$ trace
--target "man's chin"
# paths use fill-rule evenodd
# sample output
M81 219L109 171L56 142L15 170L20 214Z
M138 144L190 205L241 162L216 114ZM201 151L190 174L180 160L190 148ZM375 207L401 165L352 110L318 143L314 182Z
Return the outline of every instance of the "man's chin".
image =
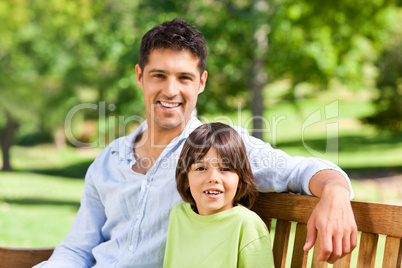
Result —
M184 128L185 125L187 120L164 120L162 121L156 122L159 128L169 130L173 130L177 128Z

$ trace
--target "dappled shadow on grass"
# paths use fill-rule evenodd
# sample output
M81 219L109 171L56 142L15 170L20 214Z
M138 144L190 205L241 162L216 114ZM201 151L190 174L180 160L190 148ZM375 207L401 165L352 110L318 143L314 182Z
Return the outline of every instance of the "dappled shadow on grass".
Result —
M347 168L343 168L344 171L348 174L350 178L355 179L376 179L394 176L402 174L402 166L393 166L389 167L365 167Z
M31 170L29 171L34 173L61 177L77 179L84 179L86 173L88 168L94 160L86 160L71 165L60 168L39 169Z
M387 155L388 158L392 157L392 150L396 148L402 148L402 135L400 136L381 135L370 137L365 136L363 134L360 136L355 136L351 135L347 136L342 136L338 138L338 148L337 152L342 153L345 155L352 154L359 152L362 154L368 153L372 155L377 155L380 160L382 156L382 152ZM392 164L390 162L388 166L384 166L384 163L365 166L345 167L343 169L352 179L371 178L373 179L394 176L402 173L402 161L397 161ZM327 140L323 138L321 139L311 139L305 140L305 144L301 141L297 141L278 143L276 147L285 151L292 148L300 148L311 149L323 154L326 153ZM395 159L397 160L399 156L395 154Z
M338 148L339 152L355 152L360 150L365 151L369 148L373 150L389 149L393 148L397 146L402 146L402 135L398 136L388 136L384 135L382 136L369 137L363 136L342 136L338 138ZM321 139L306 139L303 144L302 140L287 142L278 142L277 146L275 146L279 148L284 147L304 147L305 144L316 151L323 153L326 151L327 139L323 138Z
M47 206L45 205L54 206L71 206L74 210L78 210L80 203L79 201L64 200L44 198L6 198L4 199L0 199L0 203L5 203L9 204L22 205L27 206L25 205L30 205Z

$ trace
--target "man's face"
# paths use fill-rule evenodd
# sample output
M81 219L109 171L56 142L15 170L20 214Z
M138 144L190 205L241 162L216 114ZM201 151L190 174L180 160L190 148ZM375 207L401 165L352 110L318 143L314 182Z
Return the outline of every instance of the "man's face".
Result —
M150 52L149 62L142 71L138 64L136 66L137 84L143 91L144 99L148 121L154 123L154 128L165 129L173 129L180 126L183 122L187 123L196 105L198 95L204 90L207 77L207 72L200 73L198 67L198 59L187 51L176 51L168 49L157 49Z

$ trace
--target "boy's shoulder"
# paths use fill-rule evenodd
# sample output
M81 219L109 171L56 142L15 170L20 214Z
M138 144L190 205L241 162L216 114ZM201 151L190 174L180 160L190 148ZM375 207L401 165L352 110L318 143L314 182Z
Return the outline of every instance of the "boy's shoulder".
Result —
M254 230L256 229L267 230L266 224L264 222L259 216L258 214L251 210L247 208L242 206L238 206L237 210L239 210L237 214L240 219L241 217L242 226L247 229Z

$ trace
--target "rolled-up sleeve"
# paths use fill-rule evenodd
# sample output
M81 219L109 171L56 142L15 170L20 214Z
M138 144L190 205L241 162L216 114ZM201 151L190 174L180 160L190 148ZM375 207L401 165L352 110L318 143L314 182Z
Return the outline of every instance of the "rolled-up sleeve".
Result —
M293 192L308 195L313 195L310 190L309 185L311 178L318 172L324 170L334 170L340 172L348 182L350 189L352 189L349 177L344 171L332 162L314 157L291 156L281 150L273 148L270 144L263 141L252 136L243 128L235 127L243 139L246 147L253 174L260 192ZM349 198L353 198L354 194L352 190Z

